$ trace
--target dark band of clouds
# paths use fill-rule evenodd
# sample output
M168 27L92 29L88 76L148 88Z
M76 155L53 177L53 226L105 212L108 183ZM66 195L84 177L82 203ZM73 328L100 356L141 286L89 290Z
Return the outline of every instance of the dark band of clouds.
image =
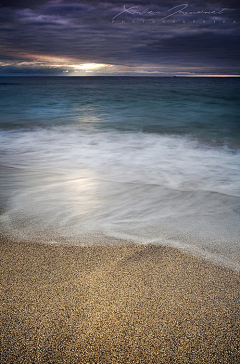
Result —
M40 1L25 0L15 1L0 1L0 75L23 74L81 75L100 74L152 74L156 75L189 74L239 74L239 37L240 7L238 1L196 1L189 3L183 11L194 14L177 13L167 18L164 24L161 19L171 14L170 9L185 3L177 1L132 1L128 3L105 1L70 1L66 0ZM133 8L132 14L126 12L116 17L124 8L124 4L127 9Z

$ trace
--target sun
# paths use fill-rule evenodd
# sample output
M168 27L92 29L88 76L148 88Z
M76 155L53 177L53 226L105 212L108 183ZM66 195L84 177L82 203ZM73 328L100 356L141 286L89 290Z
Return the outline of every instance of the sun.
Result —
M73 68L77 70L81 70L85 71L94 70L100 68L108 66L105 64L89 63L84 63L86 64L74 65L73 64Z

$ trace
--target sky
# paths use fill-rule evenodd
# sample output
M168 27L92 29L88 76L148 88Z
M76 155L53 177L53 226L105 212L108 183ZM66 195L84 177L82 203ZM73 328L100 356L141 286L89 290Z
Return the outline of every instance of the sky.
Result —
M199 0L186 2L182 0L149 0L116 1L110 0L97 1L59 0L46 1L36 0L0 0L0 76L26 75L47 76L95 76L99 75L174 76L213 76L240 75L240 0L207 1Z

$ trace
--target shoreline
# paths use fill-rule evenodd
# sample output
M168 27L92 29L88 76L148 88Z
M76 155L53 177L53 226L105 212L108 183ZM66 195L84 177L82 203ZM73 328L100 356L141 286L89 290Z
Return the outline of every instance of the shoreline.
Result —
M1 363L174 363L229 363L238 361L240 353L239 339L240 329L240 274L231 270L200 258L194 257L175 248L163 246L133 244L129 245L88 247L51 245L37 243L18 243L2 238L0 242L2 267L1 272L2 279L1 298L2 303L1 322L2 342Z

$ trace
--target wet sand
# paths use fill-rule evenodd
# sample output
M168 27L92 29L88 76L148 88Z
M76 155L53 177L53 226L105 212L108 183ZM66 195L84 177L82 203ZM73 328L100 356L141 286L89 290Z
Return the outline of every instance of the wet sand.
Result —
M137 245L131 245L111 247L74 247L58 246L29 243L14 243L1 238L0 248L1 259L1 363L96 363L172 363L240 363L240 314L239 310L240 296L240 275L230 270L188 255L172 248Z

